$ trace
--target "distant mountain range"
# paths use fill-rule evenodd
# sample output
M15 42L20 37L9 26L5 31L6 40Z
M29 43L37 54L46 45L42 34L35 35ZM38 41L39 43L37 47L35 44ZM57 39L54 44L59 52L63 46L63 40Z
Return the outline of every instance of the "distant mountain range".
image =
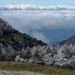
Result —
M39 6L27 4L19 4L13 5L9 4L9 5L2 6L1 5L0 10L75 10L75 7L74 6L70 6L60 5L56 5L44 6Z

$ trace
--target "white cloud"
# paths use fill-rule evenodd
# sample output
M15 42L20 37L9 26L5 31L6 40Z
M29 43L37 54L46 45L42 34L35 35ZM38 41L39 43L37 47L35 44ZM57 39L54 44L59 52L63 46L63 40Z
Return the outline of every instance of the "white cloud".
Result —
M26 30L28 32L30 30L40 30L45 28L45 29L60 28L64 28L62 27L67 28L71 28L69 27L74 28L75 26L75 20L74 22L75 16L75 11L40 11L42 12L38 11L36 12L34 11L11 11L7 12L2 12L2 13L4 17L4 19L5 19L12 25L14 25L12 26L20 30L21 31L25 32Z
M46 43L50 43L50 39L49 39L45 36L46 35L41 32L34 32L31 34L34 38L38 38L36 39L41 40Z
M24 10L26 11L2 11L3 17L3 18L9 22L10 24L11 25L15 28L21 31L21 32L25 32L26 34L26 32L30 34L31 33L33 33L31 34L39 39L44 41L45 42L49 42L48 38L47 38L45 33L49 33L50 32L45 32L45 30L56 29L75 29L75 11L67 11L69 10L65 11L66 10L60 11L55 11L57 10L51 11L28 11ZM39 31L42 30L44 30L40 32L42 33L36 32ZM51 34L50 35L51 37Z
M3 6L4 8L13 9L19 9L32 10L75 10L75 6L71 6L63 5L56 5L44 6L39 6L28 4L18 4L14 5L11 4Z

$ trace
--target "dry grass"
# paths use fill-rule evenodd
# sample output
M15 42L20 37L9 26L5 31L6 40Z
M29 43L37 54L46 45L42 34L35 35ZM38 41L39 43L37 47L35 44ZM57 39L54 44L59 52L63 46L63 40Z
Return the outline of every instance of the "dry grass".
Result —
M22 64L18 63L20 64L13 62L5 62L7 61L3 62L5 61L0 61L0 69L3 70L9 70L22 72L23 71L27 71L39 73L42 73L50 75L75 75L75 69L66 69L58 67L50 66L44 66L38 65L26 64Z

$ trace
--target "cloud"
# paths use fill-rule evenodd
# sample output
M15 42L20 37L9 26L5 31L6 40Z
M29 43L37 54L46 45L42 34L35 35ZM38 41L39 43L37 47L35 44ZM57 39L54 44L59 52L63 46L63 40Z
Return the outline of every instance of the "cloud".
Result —
M10 26L11 25L16 29L22 32L27 33L31 35L33 35L39 38L40 40L40 36L42 40L43 38L43 41L48 42L49 42L49 38L47 38L47 35L49 35L51 39L51 36L51 35L55 35L54 34L48 34L50 33L49 30L54 29L61 29L59 30L63 29L67 29L66 30L70 29L74 29L75 31L75 11L64 11L66 10L60 11L55 11L57 10L51 11L28 11L24 10L26 11L22 11L18 10L20 11L2 11L2 13L0 14L2 14L4 19L9 22ZM41 32L40 34L38 31L41 31ZM40 30L44 30L42 31Z
M14 5L11 4L3 6L3 8L1 6L1 9L8 9L8 10L11 9L15 10L14 9L27 10L75 10L75 6L71 6L63 5L56 5L44 6L39 6L28 4L16 4Z
M75 11L40 11L42 12L38 11L36 12L34 11L12 11L8 12L2 12L3 15L5 20L6 20L12 25L14 25L12 26L23 32L26 32L24 31L28 32L30 30L35 30L48 29L61 28L59 29L64 28L71 28L69 27L74 28L75 26L75 20L74 22L75 16Z
M50 43L50 39L47 38L47 36L44 36L46 35L41 32L34 32L31 34L34 38L38 38L36 39L41 40L46 43Z

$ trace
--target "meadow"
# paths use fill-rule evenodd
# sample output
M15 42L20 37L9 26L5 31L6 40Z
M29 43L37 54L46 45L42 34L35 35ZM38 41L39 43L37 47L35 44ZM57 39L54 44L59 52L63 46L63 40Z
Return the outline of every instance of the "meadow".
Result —
M27 71L37 73L42 73L48 75L75 75L75 69L64 68L53 66L46 66L33 64L22 63L10 62L4 61L0 61L0 70L4 70L15 71L20 71L18 72L22 71L20 72L25 71Z

